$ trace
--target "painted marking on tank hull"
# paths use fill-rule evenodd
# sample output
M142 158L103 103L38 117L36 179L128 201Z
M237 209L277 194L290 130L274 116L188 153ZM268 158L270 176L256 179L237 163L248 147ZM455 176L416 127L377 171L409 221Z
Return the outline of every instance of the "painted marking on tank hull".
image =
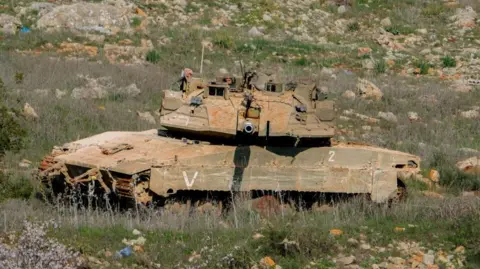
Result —
M189 179L185 171L183 171L183 175L184 179L185 182L187 187L190 188L192 187L198 175L198 171L196 171L192 179L193 180L189 180Z

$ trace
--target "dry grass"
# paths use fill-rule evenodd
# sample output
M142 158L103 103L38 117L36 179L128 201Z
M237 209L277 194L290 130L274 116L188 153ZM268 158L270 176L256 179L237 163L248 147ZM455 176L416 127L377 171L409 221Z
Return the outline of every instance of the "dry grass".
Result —
M25 220L44 222L52 220L58 225L56 229L50 230L49 234L69 246L82 249L85 254L96 256L102 259L105 249L113 252L124 247L123 238L134 238L130 231L137 229L143 232L147 242L144 253L121 261L125 266L132 263L153 262L169 268L177 264L189 265L188 259L194 252L201 253L197 266L207 262L212 263L214 268L221 268L227 256L240 267L251 266L265 255L270 255L283 266L295 268L302 267L312 261L332 260L330 255L336 255L336 245L340 244L347 247L344 252L359 255L358 250L344 244L348 238L357 238L361 232L372 246L381 247L397 241L415 241L428 248L436 249L441 243L444 250L450 250L459 245L465 246L469 254L474 255L480 245L478 230L475 225L480 219L478 208L480 200L469 198L448 198L442 200L414 195L408 202L389 208L369 203L361 199L337 203L330 212L286 212L270 218L263 218L250 209L247 202L241 200L237 201L236 211L232 211L223 217L167 213L152 209L146 211L140 216L133 213L121 213L114 211L97 211L92 209L58 205L51 207L33 202L12 200L0 206L0 228L6 231L17 231ZM279 244L285 239L298 244L299 249L285 252ZM343 230L344 234L336 239L329 236L329 230L334 228ZM256 232L266 236L259 240L251 239ZM407 230L401 234L393 231L395 227L403 227ZM373 262L365 259L366 263Z

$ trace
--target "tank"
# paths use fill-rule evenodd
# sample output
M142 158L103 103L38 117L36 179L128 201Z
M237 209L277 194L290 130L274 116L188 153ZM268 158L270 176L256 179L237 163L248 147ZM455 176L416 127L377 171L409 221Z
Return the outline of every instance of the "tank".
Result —
M245 72L241 78L222 73L209 80L194 77L192 73L185 72L177 86L164 91L159 119L160 125L158 129L135 132L114 131L102 133L56 147L42 160L37 176L54 195L74 190L87 195L139 205L155 204L165 208L175 203L199 208L214 205L215 210L227 208L238 194L247 197L257 209L265 208L278 210L283 205L301 206L309 209L318 205L328 195L363 195L375 203L390 203L405 199L407 192L403 179L405 174L414 174L420 172L420 157L411 154L362 144L335 142L335 103L313 83L279 81L271 75Z

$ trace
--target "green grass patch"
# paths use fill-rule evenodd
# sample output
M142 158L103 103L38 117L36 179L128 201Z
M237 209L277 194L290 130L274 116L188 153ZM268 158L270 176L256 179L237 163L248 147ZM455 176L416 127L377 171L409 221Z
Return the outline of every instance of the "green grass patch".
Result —
M434 65L427 62L423 60L418 60L414 65L415 67L420 69L420 74L424 75L428 74L429 69L434 67Z
M389 26L384 28L386 31L391 33L394 35L407 35L411 34L415 32L415 28L405 25L392 25L394 26Z
M161 57L160 53L156 50L150 50L146 55L146 59L147 61L155 64L159 62L161 58Z
M456 67L456 62L455 58L449 56L445 56L441 58L443 66L444 67Z

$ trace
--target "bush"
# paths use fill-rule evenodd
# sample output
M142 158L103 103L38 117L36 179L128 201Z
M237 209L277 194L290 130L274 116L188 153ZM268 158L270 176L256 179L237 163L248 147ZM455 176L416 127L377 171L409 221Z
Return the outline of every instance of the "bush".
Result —
M423 61L418 61L415 65L415 67L420 69L420 71L419 73L423 75L428 74L429 69L433 67L433 65L427 62Z
M17 118L21 114L14 110L7 107L4 103L4 99L6 95L6 90L4 86L3 82L0 78L0 159L7 151L11 151L15 152L23 148L25 145L27 133L25 129L21 126Z
M31 182L27 178L23 177L17 177L13 175L4 173L0 171L0 201L3 201L7 199L29 199L34 191L34 188Z
M453 58L449 56L445 56L441 58L443 65L443 67L455 67L456 65L456 60Z
M149 62L154 63L158 63L160 60L160 55L158 51L154 50L150 50L147 54L146 56L146 60Z
M137 27L141 25L142 21L139 17L134 17L131 22L131 24L133 27Z
M351 22L353 23L349 23L347 27L349 31L354 32L360 30L360 24L357 22Z
M384 73L385 73L386 69L386 64L384 60L382 59L383 60L376 61L375 64L375 73L379 74Z

